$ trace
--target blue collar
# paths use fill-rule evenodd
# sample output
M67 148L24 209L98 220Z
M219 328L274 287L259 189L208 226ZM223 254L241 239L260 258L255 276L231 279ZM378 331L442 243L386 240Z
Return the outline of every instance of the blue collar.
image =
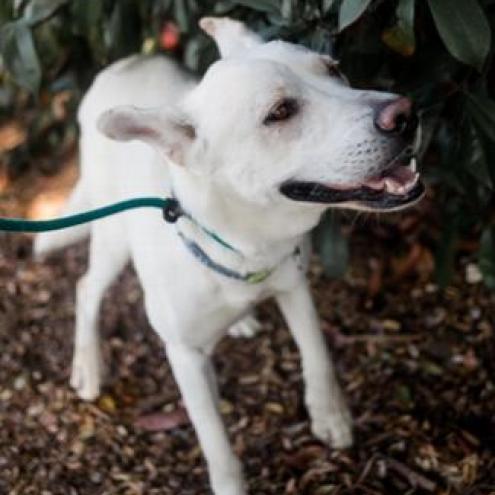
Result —
M199 261L205 266L222 275L229 278L245 282L251 284L255 284L260 283L267 279L272 273L273 269L267 269L254 272L241 273L226 267L223 265L215 261L194 241L185 237L183 233L179 231L178 234L188 249L195 257ZM222 246L232 249L219 241ZM213 239L217 240L216 238L212 236Z
M275 268L267 269L253 272L241 273L231 269L215 261L202 249L198 243L186 237L182 232L178 231L178 235L195 258L208 268L226 277L251 284L261 283L269 277ZM204 233L224 248L243 256L240 250L239 250L223 239L219 235L203 226L187 212L181 206L178 200L174 199L167 207L163 209L163 215L165 220L170 223L175 223L179 218L183 216L187 218L193 223Z

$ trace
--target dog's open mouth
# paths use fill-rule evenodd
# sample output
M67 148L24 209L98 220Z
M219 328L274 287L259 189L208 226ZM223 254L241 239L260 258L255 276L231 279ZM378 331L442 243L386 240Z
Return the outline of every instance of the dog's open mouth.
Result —
M399 209L419 200L424 193L425 189L416 170L416 159L412 158L408 164L399 163L395 162L389 169L377 176L371 177L359 184L350 184L334 186L315 182L299 181L289 181L283 184L280 189L281 193L293 200L297 201L344 205L352 207L374 210L380 210Z

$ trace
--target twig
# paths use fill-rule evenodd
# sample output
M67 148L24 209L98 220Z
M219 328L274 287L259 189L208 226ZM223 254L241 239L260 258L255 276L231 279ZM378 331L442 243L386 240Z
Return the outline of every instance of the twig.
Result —
M347 345L353 345L359 343L375 343L379 344L388 343L401 343L421 340L424 337L418 334L404 335L375 335L371 334L353 335L334 334L330 336L336 341L336 345L340 346Z
M364 482L371 470L374 464L377 457L375 453L369 460L368 460L358 479L354 485L354 488L356 488Z
M390 458L385 458L385 461L389 468L394 470L405 478L406 478L410 485L415 488L420 488L429 492L435 492L437 484L419 473L414 471L406 465L394 459Z

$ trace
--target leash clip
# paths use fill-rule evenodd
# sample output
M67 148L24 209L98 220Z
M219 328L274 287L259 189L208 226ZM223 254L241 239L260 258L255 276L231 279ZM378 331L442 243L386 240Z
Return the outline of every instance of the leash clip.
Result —
M180 204L176 199L170 198L167 202L163 207L162 211L164 220L169 223L175 223L183 214Z

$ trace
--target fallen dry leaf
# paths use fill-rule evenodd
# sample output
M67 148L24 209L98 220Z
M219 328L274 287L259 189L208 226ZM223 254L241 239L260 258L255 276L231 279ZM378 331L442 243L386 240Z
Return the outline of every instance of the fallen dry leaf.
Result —
M185 409L184 408L180 408L168 413L163 412L159 412L143 415L136 419L134 423L135 427L153 432L160 431L168 431L178 427L189 423L189 419Z

